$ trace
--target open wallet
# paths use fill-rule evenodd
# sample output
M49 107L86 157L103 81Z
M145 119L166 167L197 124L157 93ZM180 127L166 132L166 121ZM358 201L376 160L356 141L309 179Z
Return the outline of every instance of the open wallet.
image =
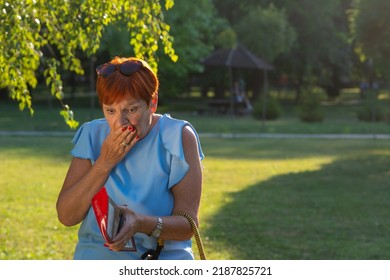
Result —
M119 207L115 203L108 195L105 187L101 187L103 188L92 198L92 205L98 225L103 237L106 242L103 246L108 246L108 245L120 230L123 224L124 220L123 214ZM136 251L137 249L135 243L134 238L131 238L125 245L122 250L129 251Z

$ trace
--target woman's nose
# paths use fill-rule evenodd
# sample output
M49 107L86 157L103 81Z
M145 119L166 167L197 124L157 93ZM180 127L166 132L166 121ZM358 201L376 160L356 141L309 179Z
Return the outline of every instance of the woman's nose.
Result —
M120 114L120 116L118 118L117 122L119 126L124 126L129 125L129 121L126 116L125 114Z

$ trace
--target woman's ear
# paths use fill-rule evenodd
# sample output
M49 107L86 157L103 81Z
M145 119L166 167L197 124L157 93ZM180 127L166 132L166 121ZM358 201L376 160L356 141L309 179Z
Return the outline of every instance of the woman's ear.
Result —
M153 114L154 113L157 111L158 101L158 96L157 96L153 98L152 97L150 108Z

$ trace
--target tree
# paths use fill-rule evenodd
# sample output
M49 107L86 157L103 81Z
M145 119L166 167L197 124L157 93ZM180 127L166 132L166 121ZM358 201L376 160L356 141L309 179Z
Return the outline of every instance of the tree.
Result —
M297 32L297 40L292 51L286 59L283 59L283 65L289 72L295 83L297 92L297 99L299 99L300 90L303 86L307 86L309 81L312 82L314 77L316 79L315 83L320 84L338 83L338 80L349 64L350 58L350 48L348 44L348 31L344 6L344 0L330 0L326 1L318 0L305 0L293 1L283 0L276 3L278 7L285 9L290 23ZM333 92L328 92L328 96L337 96L339 93L339 88L327 85L325 86Z
M288 73L289 81L296 85L297 98L298 100L301 87L309 81L313 81L313 76L317 79L316 83L323 86L329 91L329 95L339 95L340 78L343 74L348 73L351 62L351 53L348 38L348 25L345 12L352 0L298 0L294 1L288 0L243 0L238 3L234 0L215 0L216 6L221 15L228 19L232 26L241 26L246 32L239 30L240 34L236 34L239 41L243 35L250 44L258 39L258 49L273 45L269 52L279 53L272 61L277 73ZM267 29L281 28L283 26L286 35L295 33L295 40L291 41L292 37L286 36L283 44L292 44L283 51L277 45L276 49L274 42L280 41L280 32L268 32ZM264 38L262 34L269 34L268 41L264 43ZM265 17L270 20L266 25ZM256 19L255 13L259 14ZM261 25L264 29L257 27ZM256 52L253 46L252 51ZM241 21L246 23L241 25Z
M257 55L270 61L272 61L281 54L289 52L296 39L296 35L295 31L288 22L286 15L284 10L277 9L272 3L267 8L257 7L250 9L245 17L244 17L235 25L235 29L241 42L250 49Z
M159 70L161 86L159 91L165 96L175 96L188 90L189 80L190 74L197 74L202 72L203 68L201 61L204 57L210 53L212 49L212 42L217 29L220 24L211 1L207 0L199 0L195 1L176 1L174 6L166 16L165 21L172 27L170 33L174 38L175 51L180 58L174 63L166 57L162 57L159 64Z
M128 1L124 0L86 0L82 1L74 0L65 1L49 0L26 0L10 1L4 0L1 5L0 20L0 78L0 88L8 88L10 96L18 101L21 111L27 107L33 114L32 100L30 90L36 87L38 70L43 73L46 83L51 89L51 94L57 98L64 107L61 113L70 127L75 128L79 124L73 119L73 114L69 107L62 103L64 95L60 70L72 71L78 74L84 74L78 54L80 52L90 55L94 54L98 50L103 33L107 26L120 22L125 23L130 36L130 43L133 48L135 55L146 60L157 70L157 60L156 53L159 46L158 42L162 42L164 52L174 61L178 60L172 45L173 38L169 33L170 26L164 22L164 16L160 1L156 0L145 1L141 0ZM173 6L174 0L165 0L165 10L169 9Z
M360 61L365 63L369 68L366 75L372 86L375 72L376 74L376 78L390 75L390 18L389 14L390 6L390 1L386 0L353 0L353 7L349 13L351 36L354 46L354 51L358 54Z
M273 61L281 55L289 53L294 44L296 39L296 35L295 31L291 26L288 21L284 10L278 9L271 3L268 7L264 8L260 6L249 8L247 13L234 27L240 42L242 43L255 54L259 57L268 61ZM258 99L261 87L261 82L258 78L254 79L253 88L253 99ZM259 76L262 71L256 71Z

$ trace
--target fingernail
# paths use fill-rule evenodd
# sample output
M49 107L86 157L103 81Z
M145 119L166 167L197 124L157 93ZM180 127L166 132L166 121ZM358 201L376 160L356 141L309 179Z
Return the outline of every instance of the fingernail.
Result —
M132 126L128 126L128 130L133 131L134 131L134 127Z
M136 139L137 140L139 140L139 136L137 134Z
M122 128L122 132L123 132L128 128L124 127Z

